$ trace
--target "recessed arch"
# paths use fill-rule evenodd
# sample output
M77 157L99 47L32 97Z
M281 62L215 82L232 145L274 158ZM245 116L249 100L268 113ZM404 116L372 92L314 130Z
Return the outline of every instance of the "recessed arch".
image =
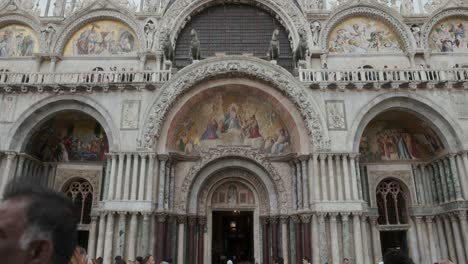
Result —
M74 111L81 112L90 116L96 120L103 128L107 136L110 151L115 150L116 146L119 146L119 140L118 130L113 121L109 113L95 101L89 98L81 96L74 96L64 95L45 99L37 103L26 111L22 113L9 131L8 136L11 140L6 144L9 150L21 152L25 149L28 141L35 128L40 126L57 113L65 111Z
M40 24L35 18L25 15L19 14L14 15L8 15L0 17L0 36L3 41L6 36L7 29L11 34L15 34L15 39L17 36L16 34L21 34L23 43L19 46L23 46L22 51L18 51L17 53L21 53L20 55L16 55L13 57L21 57L25 56L30 57L37 53L41 51L43 44L39 37L39 33L41 29ZM0 53L0 57L9 57L4 54ZM29 47L25 50L24 47Z
M441 141L447 152L456 152L464 148L459 138L464 135L463 131L456 120L452 119L450 114L444 110L436 107L436 104L425 97L413 94L394 93L381 95L373 99L358 112L352 124L347 138L348 148L354 152L358 153L359 149L360 141L365 129L371 120L381 113L391 110L397 110L407 112L426 122L429 126L437 135Z

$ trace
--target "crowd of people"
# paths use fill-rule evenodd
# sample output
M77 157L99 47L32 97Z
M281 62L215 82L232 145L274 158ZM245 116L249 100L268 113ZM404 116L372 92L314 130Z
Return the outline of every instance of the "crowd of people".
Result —
M89 258L85 249L79 246L78 245L75 249L70 261L69 264L103 264L103 257L93 258ZM134 260L129 260L125 261L121 256L115 256L113 264L156 264L154 257L152 255L148 255L144 258L139 256ZM165 261L160 264L171 264L171 261Z

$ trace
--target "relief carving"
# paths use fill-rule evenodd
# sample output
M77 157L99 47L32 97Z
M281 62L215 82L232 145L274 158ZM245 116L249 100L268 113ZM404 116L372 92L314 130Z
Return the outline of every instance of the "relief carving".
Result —
M331 101L326 101L326 107L327 119L328 129L331 130L345 130L347 129L346 120L345 108L344 101L343 101L329 100Z
M140 101L138 100L126 100L122 102L121 123L121 129L138 129L139 119L140 105Z

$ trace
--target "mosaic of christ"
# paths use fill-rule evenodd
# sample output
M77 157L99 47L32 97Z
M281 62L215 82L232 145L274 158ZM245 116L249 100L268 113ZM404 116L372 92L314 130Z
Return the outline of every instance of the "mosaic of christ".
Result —
M291 139L290 134L279 114L274 108L272 104L258 96L248 95L246 93L235 91L219 91L201 99L187 111L189 112L178 120L175 126L175 137L172 141L172 147L173 149L186 154L197 154L199 151L226 145L238 145L249 146L267 154L282 154L291 152Z

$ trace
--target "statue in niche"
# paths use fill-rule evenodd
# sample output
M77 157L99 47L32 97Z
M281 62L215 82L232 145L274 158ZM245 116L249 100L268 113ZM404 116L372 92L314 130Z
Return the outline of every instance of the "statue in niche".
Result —
M269 51L269 59L272 60L278 60L280 52L280 45L278 37L279 35L279 30L277 29L276 28L273 32L272 37L270 42Z
M294 50L293 55L293 60L295 63L296 67L298 66L298 62L301 61L305 61L309 50L306 37L306 33L304 30L300 30L299 33L299 43L296 49Z
M319 37L321 30L321 23L319 21L315 21L311 23L310 26L312 34L312 41L314 46L318 46L319 42Z
M237 190L236 186L232 185L231 184L228 188L227 199L228 204L236 204L237 202Z
M164 59L164 61L170 61L172 62L174 58L174 51L172 43L170 38L170 34L166 32L164 35L164 39L162 43L162 47Z
M54 4L54 7L53 14L55 17L59 17L63 15L63 11L65 2L65 0L56 0Z
M419 26L417 25L412 25L411 27L411 31L415 40L416 44L417 47L421 47L420 40L421 30Z
M41 31L41 36L43 40L44 46L45 44L44 49L45 51L49 51L49 48L50 50L52 40L56 31L53 26L49 25L48 27L42 30Z
M156 26L152 20L149 20L144 27L144 31L146 39L146 47L147 51L152 51L154 42L156 30Z
M408 15L414 13L414 7L413 0L402 0L401 3L400 8L400 12L405 15Z
M194 30L196 29L192 29L190 34L192 38L190 44L190 54L193 61L196 61L201 59L200 42L196 31Z

